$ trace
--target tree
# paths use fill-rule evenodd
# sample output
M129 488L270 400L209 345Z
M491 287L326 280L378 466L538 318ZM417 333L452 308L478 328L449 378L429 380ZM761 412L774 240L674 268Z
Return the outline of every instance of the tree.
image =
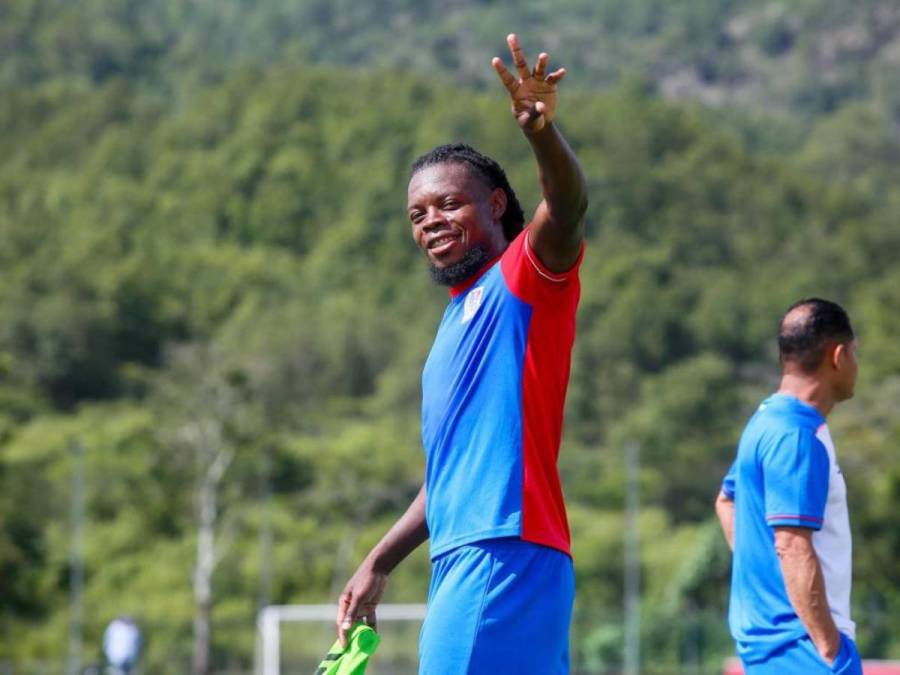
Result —
M247 402L247 382L240 370L229 369L228 363L216 351L201 345L174 347L170 355L170 370L159 382L159 395L164 408L163 442L172 458L190 472L193 478L193 507L195 523L196 555L192 578L194 606L194 636L193 675L207 675L211 674L212 614L214 599L213 574L228 549L229 537L233 536L234 521L228 519L227 504L223 498L228 472L242 443L246 440L251 406Z

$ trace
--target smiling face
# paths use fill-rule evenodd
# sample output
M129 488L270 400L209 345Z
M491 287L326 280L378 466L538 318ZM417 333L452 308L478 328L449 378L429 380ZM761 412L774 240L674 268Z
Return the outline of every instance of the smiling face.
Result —
M480 261L478 266L502 253L507 246L500 220L506 208L506 193L500 188L491 190L480 177L463 163L447 162L423 167L412 176L408 188L408 212L414 240L427 257L435 271L449 270L468 260ZM455 284L476 272L476 270L463 269L446 279L435 273L435 278L445 283ZM481 250L483 254L473 255Z

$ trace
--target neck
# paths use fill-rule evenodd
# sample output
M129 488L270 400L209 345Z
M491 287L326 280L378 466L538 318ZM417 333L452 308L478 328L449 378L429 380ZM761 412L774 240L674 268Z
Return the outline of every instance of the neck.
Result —
M817 378L797 373L784 373L777 393L790 395L815 408L826 418L836 404L835 398L829 388Z

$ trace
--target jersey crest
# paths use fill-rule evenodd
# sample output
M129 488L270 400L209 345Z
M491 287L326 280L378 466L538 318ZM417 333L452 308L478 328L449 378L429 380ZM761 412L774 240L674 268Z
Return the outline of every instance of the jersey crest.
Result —
M484 291L483 286L478 286L469 292L465 299L463 315L461 321L462 324L469 322L474 316L480 307L483 299Z

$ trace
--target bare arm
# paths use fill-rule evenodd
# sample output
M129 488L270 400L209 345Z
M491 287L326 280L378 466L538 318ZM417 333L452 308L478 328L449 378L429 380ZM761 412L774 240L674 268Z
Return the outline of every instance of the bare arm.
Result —
M720 492L715 502L715 510L722 529L725 540L731 550L734 551L734 520L735 508L734 501L723 492Z
M396 566L428 538L429 534L425 517L425 507L426 493L423 485L407 510L366 557L346 585L339 599L336 623L341 642L346 645L346 636L353 623L364 618L369 625L376 627L376 608L385 590L388 576Z
M544 264L553 272L564 272L572 267L580 253L584 232L584 217L587 207L587 193L585 180L573 152L557 128L552 123L546 125L541 131L527 135L537 161L544 198L537 208L532 223L530 243Z
M829 663L833 662L840 650L840 634L833 620L828 604L824 580L819 562L812 543L813 530L797 527L775 527L775 546L783 574L788 595L793 606L820 655Z
M573 152L553 121L556 111L558 82L566 75L565 69L559 69L545 76L549 56L545 53L540 54L533 71L529 70L516 35L510 34L507 39L519 77L514 77L499 58L494 58L492 64L510 94L513 114L531 146L536 160L544 199L539 205L533 217L529 241L542 262L553 272L564 272L571 268L579 255L584 232L584 217L587 207L587 186L581 169Z

